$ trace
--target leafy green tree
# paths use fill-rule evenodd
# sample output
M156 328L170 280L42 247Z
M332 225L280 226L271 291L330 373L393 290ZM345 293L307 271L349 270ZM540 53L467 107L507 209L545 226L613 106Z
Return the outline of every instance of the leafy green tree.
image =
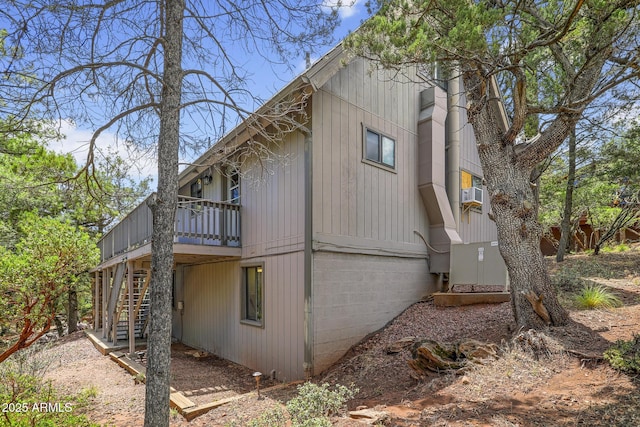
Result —
M41 218L36 214L25 215L19 223L23 236L17 244L14 253L0 246L0 296L0 305L5 321L12 323L19 332L18 337L12 345L0 354L0 363L17 351L29 346L49 330L55 317L58 301L99 259L98 249L90 236L76 227L53 218Z
M616 187L610 201L617 213L596 244L593 253L598 254L601 247L620 230L640 221L640 170L637 165L640 160L640 126L637 121L632 127L628 129L622 137L610 140L602 147L598 161L600 179L609 181Z
M580 218L585 217L595 230L603 231L602 237L606 239L612 237L616 231L634 221L634 216L637 211L634 204L639 188L640 172L636 166L640 160L637 125L633 124L607 130L599 129L600 137L596 131L581 136L576 152L576 165L575 176L571 179L570 154L559 153L544 174L542 181L540 219L543 226L552 227L569 217L572 227L567 235L572 235L579 230L577 226ZM566 193L573 186L572 209L568 212L566 201L563 205L560 200L568 200ZM599 241L589 241L586 245L596 245ZM564 245L560 241L558 251Z
M120 157L113 155L98 163L92 179L87 179L70 155L54 153L34 136L23 133L6 133L0 140L0 146L4 148L0 153L0 245L12 250L21 236L19 226L25 215L36 213L40 216L70 221L73 225L80 226L95 238L117 219L129 212L148 191L148 180L133 182L127 175L130 165ZM86 281L69 288L68 302L64 305L67 315L68 333L77 330L78 293L85 298L91 297L85 291L90 283Z
M5 135L5 138L0 138L0 144L5 147L5 152L0 153L0 228L0 245L11 248L19 238L17 225L25 212L37 212L40 216L51 217L59 217L66 208L64 201L64 195L60 186L72 179L77 172L77 167L71 155L61 155L48 150L42 143L38 143L31 135L20 134L13 136Z
M531 172L560 146L590 105L616 89L627 94L631 101L638 99L638 87L628 83L640 75L638 56L638 0L579 0L555 2L508 0L424 0L410 1L380 0L372 2L377 14L352 35L345 45L356 54L370 58L387 67L410 64L440 63L447 67L453 82L462 81L468 119L473 128L498 232L499 248L510 275L512 303L517 324L525 328L541 328L547 324L562 325L568 321L568 315L559 302L549 278L539 244L543 229L537 219L537 201L531 183ZM526 126L537 126L536 137L528 137L535 132ZM500 92L496 83L502 83Z

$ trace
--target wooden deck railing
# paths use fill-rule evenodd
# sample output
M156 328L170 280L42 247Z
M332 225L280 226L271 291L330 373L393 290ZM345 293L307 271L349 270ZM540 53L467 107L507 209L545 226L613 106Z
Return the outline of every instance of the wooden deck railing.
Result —
M217 246L240 246L240 205L195 198L179 196L177 204L176 217L174 228L174 242L179 243ZM148 199L138 206L97 242L101 252L102 262L150 242L153 232L152 213L147 203Z

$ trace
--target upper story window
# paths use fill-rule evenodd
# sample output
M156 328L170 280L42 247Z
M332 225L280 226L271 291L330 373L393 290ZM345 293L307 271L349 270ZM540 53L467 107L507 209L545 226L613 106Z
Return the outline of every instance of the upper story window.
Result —
M202 198L203 196L203 182L201 178L198 178L191 184L190 189L190 196L194 198Z
M238 171L232 171L227 178L227 193L226 202L234 204L240 204L240 177Z
M472 174L466 171L462 170L461 173L461 189L465 189L473 187L479 188L483 188L483 181L481 177Z
M371 129L365 128L364 148L363 159L395 170L396 154L396 141L389 137Z
M448 84L448 74L441 64L436 61L429 64L423 63L418 65L417 74L426 81L437 85L441 88L446 91Z

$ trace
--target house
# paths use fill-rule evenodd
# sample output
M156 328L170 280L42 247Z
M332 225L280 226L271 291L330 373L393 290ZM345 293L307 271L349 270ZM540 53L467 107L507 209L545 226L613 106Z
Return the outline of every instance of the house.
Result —
M242 123L181 173L174 246L173 337L179 341L287 381L321 373L366 335L382 327L409 306L444 286L451 272L451 247L456 244L496 241L496 227L488 218L488 204L472 130L467 121L459 79L450 79L446 85L436 84L427 70L408 68L402 73L372 69L365 59L349 58L338 45L280 91L264 108L276 109L281 99L305 99L306 127L290 132L272 150L285 161L271 163L269 174L256 162L243 162L236 170L220 167L220 159L245 142L251 125ZM95 268L95 326L105 339L126 339L145 335L147 315L146 291L153 283L150 271L151 213L144 202L101 239L102 262ZM482 258L468 260L473 268Z

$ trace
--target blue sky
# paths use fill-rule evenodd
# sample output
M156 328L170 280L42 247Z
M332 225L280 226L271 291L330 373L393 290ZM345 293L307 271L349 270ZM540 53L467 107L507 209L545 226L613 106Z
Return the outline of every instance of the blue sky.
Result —
M253 92L265 99L269 98L305 69L305 53L301 52L299 57L291 58L291 62L288 66L270 64L258 56L244 58L251 74L249 82L249 86ZM109 153L116 153L123 157L132 159L135 166L130 172L130 176L136 180L149 176L153 177L157 176L155 154L150 152L146 152L135 146L128 146L120 141L114 133L105 132L99 138L97 144L99 150L105 155ZM71 153L79 164L84 164L86 160L88 143L92 134L92 129L83 129L76 127L71 121L65 121L60 124L61 129L66 138L49 144L50 148L57 152ZM356 0L351 3L347 0L343 2L344 6L340 9L341 23L334 36L334 45L325 46L324 51L312 52L311 57L312 62L318 59L328 51L351 31L358 27L367 14L365 0ZM330 6L336 4L336 0L324 0L324 4Z

